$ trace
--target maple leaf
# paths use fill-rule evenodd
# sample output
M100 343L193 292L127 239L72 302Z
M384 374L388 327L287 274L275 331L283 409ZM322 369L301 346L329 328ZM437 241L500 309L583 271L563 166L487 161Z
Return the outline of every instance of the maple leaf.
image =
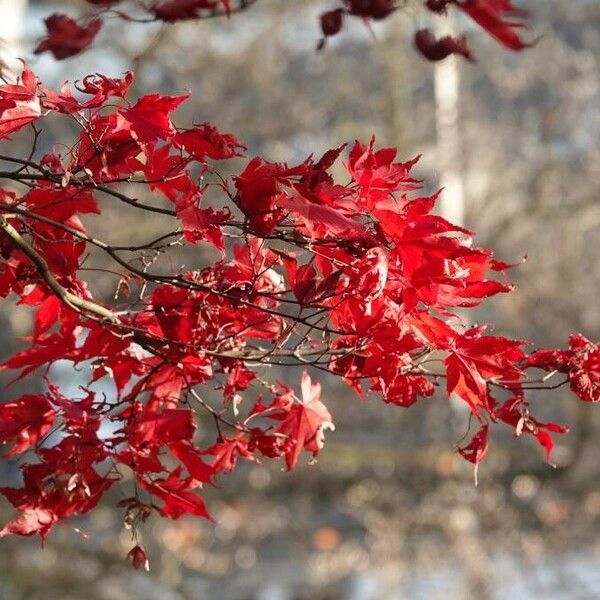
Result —
M267 162L256 156L248 164L242 173L234 177L236 188L238 192L237 198L239 207L248 218L254 233L261 235L268 235L285 216L285 210L278 204L286 198L282 188L290 186L292 177L305 175L310 169L310 161L292 167L282 164Z
M196 196L198 195L193 193L176 202L176 212L183 225L183 232L185 239L192 243L196 243L200 241L208 241L218 250L224 255L224 242L222 226L231 220L231 215L228 209L216 211L211 207L201 208L196 205Z
M113 339L107 346L105 356L102 356L105 352L99 352L93 353L98 357L92 364L93 374L92 381L96 381L101 378L107 375L114 381L118 397L121 398L125 389L132 379L147 372L149 367L141 357L139 351L135 347L127 346L125 349L117 340Z
M53 425L57 416L50 403L44 395L24 395L17 400L0 404L0 443L16 442L10 451L5 456L13 456L23 452L40 441Z
M381 376L373 388L382 392L383 399L386 403L404 407L408 407L414 404L417 400L419 396L424 397L429 397L433 395L435 391L434 385L424 377L417 375L406 375L398 374L387 383Z
M32 536L37 534L44 540L57 519L56 515L51 511L43 508L25 508L19 515L5 525L0 531L0 538L10 535Z
M330 233L335 236L347 235L365 237L370 237L368 231L362 224L343 215L340 211L330 207L311 202L299 195L291 197L282 195L279 199L278 204L296 214L304 221L307 231L311 237L323 237L325 232Z
M166 0L162 2L158 1L153 4L150 9L157 18L167 22L174 22L178 20L192 19L198 17L200 13L203 9L212 9L218 5L218 2L214 0Z
M95 508L102 495L114 483L115 479L98 475L94 470L89 468L83 473L73 473L73 468L78 469L78 459L83 456L81 450L83 445L90 444L90 439L80 440L71 435L68 440L45 452L51 462L21 465L23 488L0 488L0 492L25 518L17 517L0 532L0 537L9 534L28 535L39 534L43 541L54 524L75 514L83 514Z
M70 114L87 109L97 108L106 102L110 97L124 98L133 81L133 73L129 72L123 78L119 79L108 77L99 73L86 76L81 83L75 82L75 88L80 92L93 97L83 102L76 100L66 82L58 93L48 89L43 89L42 107Z
M78 219L72 217L77 214L100 214L100 210L95 197L91 190L78 188L70 186L60 188L40 187L30 191L20 199L20 202L26 204L30 210L34 210L36 215L41 215L70 226L83 232L86 230Z
M235 361L232 366L224 361L223 370L227 375L227 379L223 387L223 395L225 399L231 399L235 393L246 390L251 382L256 379L256 374L247 368L245 366L241 361Z
M488 382L501 383L507 384L516 390L522 377L521 363L526 356L521 347L525 342L499 337L482 335L484 328L473 328L455 339L455 348L444 361L447 368L447 392L449 396L454 393L470 405L472 412L477 416L480 407L489 410L493 410L493 403L488 388Z
M380 20L390 15L396 8L395 4L393 0L344 0L350 14L358 16Z
M510 0L455 0L455 4L502 44L512 50L520 50L533 46L536 42L525 43L519 36L517 31L525 27L524 23L520 20L527 15L526 11L516 8Z
M303 265L295 271L292 286L294 294L301 303L306 306L317 305L336 295L338 291L338 284L343 273L340 271L336 271L323 278L318 276L317 272L312 263Z
M97 18L92 20L85 26L79 25L75 20L64 14L53 14L45 19L45 22L48 34L38 45L34 51L35 54L40 54L47 51L51 52L56 59L62 60L80 53L91 45L102 26L102 21Z
M340 32L343 24L343 18L344 10L338 8L325 12L320 15L320 24L324 37L319 43L317 47L319 50L323 48L327 37L333 36Z
M518 31L526 27L524 20L527 16L527 11L517 8L511 0L426 0L425 5L428 10L438 14L445 14L449 5L453 5L464 12L504 46L512 50L517 51L533 46L536 42L526 43L518 36Z
M474 60L465 35L458 37L446 36L436 39L433 33L430 29L421 29L416 32L414 38L415 46L424 57L431 61L440 61L454 53L462 56L471 62Z
M458 448L458 452L467 460L477 465L481 462L487 453L488 449L489 425L483 425L466 446Z
M203 123L192 128L179 132L170 138L176 146L182 148L197 160L201 162L208 158L215 160L222 160L244 156L246 146L239 141L236 137L228 133L220 133L217 128L208 123Z
M523 434L523 433L533 435L541 446L545 449L546 458L549 463L554 444L552 438L549 432L558 433L566 433L570 430L567 426L554 423L550 423L542 422L531 416L527 407L520 396L516 396L508 400L499 408L493 411L492 416L514 427L515 431L515 438Z
M55 322L59 320L62 304L60 300L55 295L49 295L40 305L35 316L34 335L34 339L38 337L52 326Z
M155 287L151 299L151 308L156 311L156 319L160 327L161 333L167 338L188 342L193 339L193 329L197 323L199 308L189 296L188 292L184 289L166 285ZM160 370L158 374L165 383L178 379L176 375L176 368L169 365ZM156 375L149 380L147 386L151 386L156 377ZM168 375L163 378L162 373Z
M282 408L283 413L270 416L282 420L275 432L286 436L291 446L286 453L286 463L288 470L292 469L296 464L303 448L316 456L323 446L324 431L328 429L334 429L331 416L324 404L320 400L321 386L318 382L313 383L308 373L304 371L301 382L302 400L298 402L291 402L286 405L276 404Z
M195 429L192 410L182 408L166 408L159 414L155 414L150 410L146 409L138 416L130 434L131 443L136 446L149 445L160 445L178 441L191 439Z
M570 336L570 348L566 350L539 350L531 354L527 359L527 366L534 366L551 372L556 371L567 374L571 389L580 399L589 402L600 402L600 345L593 343L583 335L579 334Z
M249 440L242 432L238 432L235 437L223 437L215 444L203 451L204 454L214 457L211 466L215 473L229 473L234 470L239 457L253 461L255 457L249 447Z
M143 479L139 480L140 485L148 492L163 501L163 505L160 510L164 515L176 520L185 514L189 514L204 518L208 520L212 520L204 502L200 496L193 491L199 484L192 478L180 478L180 469L178 468L165 478L157 478L152 481L147 481Z
M17 379L23 378L28 374L62 356L66 345L64 337L59 333L53 333L38 336L35 345L20 352L12 356L0 365L0 370L24 368Z
M38 94L38 78L26 67L20 77L21 83L0 85L0 139L9 139L9 135L41 117L41 106Z
M149 142L161 139L169 138L175 134L175 129L170 119L170 113L176 109L190 95L178 96L162 96L158 94L142 96L132 107L121 111L126 120L131 124L131 128L135 133L140 142Z
M474 480L476 487L478 483L478 470L479 464L487 454L489 441L489 425L483 425L479 431L475 434L471 440L466 446L458 448L458 451L465 459L474 464Z
M367 315L370 313L370 304L382 295L386 289L389 270L389 255L384 247L374 246L365 252L364 256L359 260L359 264L356 268L357 274L357 280L356 284L365 303Z
M410 175L411 168L419 161L420 155L407 162L394 162L398 151L394 148L384 148L374 151L375 137L372 137L368 146L356 141L350 152L347 167L350 174L361 189L362 195L371 207L379 198L388 198L391 191L409 190L415 189L420 181L413 179Z
M168 144L159 146L152 144L147 144L144 151L145 161L138 164L139 168L144 174L149 183L149 189L158 190L172 202L176 202L180 197L192 196L199 193L198 188L192 182L188 174L185 170L191 159L187 158L182 158L180 154L175 155L170 153L172 145Z
M131 165L140 153L141 149L139 140L132 128L132 123L126 119L124 115L118 112L110 115L101 115L97 111L90 120L89 128L80 133L80 143L73 158L73 164L69 167L69 171L82 170L100 179L111 179L118 178L119 174L131 172Z
M174 456L186 467L190 476L196 481L203 483L207 483L211 482L215 472L214 464L207 464L202 459L203 453L198 450L191 444L182 440L177 440L168 444L169 449Z
M448 5L454 1L452 0L426 0L425 5L427 9L435 13L440 14L445 14L447 10Z

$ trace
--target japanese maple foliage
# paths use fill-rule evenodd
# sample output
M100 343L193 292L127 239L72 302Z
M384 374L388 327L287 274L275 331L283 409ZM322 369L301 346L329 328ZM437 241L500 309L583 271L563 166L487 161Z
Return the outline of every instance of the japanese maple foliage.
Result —
M433 213L438 195L419 196L420 182L410 173L417 159L400 162L394 148L377 148L374 141L338 147L292 166L246 155L243 142L207 123L178 128L171 115L187 96L148 95L133 101L126 99L133 75L115 79L99 75L88 76L73 91L67 84L59 91L47 90L28 68L16 84L0 86L0 139L27 127L36 135L28 159L4 153L0 202L0 296L32 308L33 325L28 347L6 360L1 367L21 378L41 374L46 388L0 404L0 442L8 445L5 456L19 456L23 484L0 491L19 513L0 533L47 536L57 522L92 511L108 490L118 484L128 495L121 503L125 524L134 528L155 513L174 519L186 514L211 519L200 492L243 461L282 460L289 471L306 455L318 456L333 420L314 378L320 371L340 378L361 398L371 395L404 408L440 393L464 401L478 427L459 453L476 465L487 454L490 429L502 426L537 439L550 459L553 435L567 431L563 425L541 422L530 413L527 390L568 386L582 401L600 400L600 347L580 335L572 337L569 350L531 350L527 342L490 334L485 326L467 327L456 313L513 288L505 275L510 266L474 244L473 233ZM87 229L106 212L126 209L162 222L165 231L157 238L122 246ZM62 360L91 365L90 380L78 397L66 397L50 378L50 366ZM71 122L79 133L42 156L38 150L41 122L57 118ZM98 269L114 275L114 301L94 296L91 285ZM203 416L215 427L209 443L199 444L196 429ZM90 384L102 379L114 382L113 397L95 393ZM147 565L144 549L136 545L128 555L135 567ZM198 246L193 265L185 263L180 246ZM269 373L274 366L286 367L286 383ZM347 171L342 184L331 175L337 169ZM172 269L155 267L161 256Z
M190 20L199 20L243 12L252 6L257 0L196 0L154 0L150 2L136 2L124 0L86 0L95 7L80 23L65 14L52 14L46 20L47 35L41 40L35 51L39 53L49 51L58 59L65 59L89 48L97 35L105 18L116 17L126 21L142 23L154 22L173 23ZM526 24L527 12L521 9L510 0L416 0L423 10L438 15L446 15L449 10L460 12L471 19L506 48L515 51L531 46L534 42L524 40L520 35ZM322 50L328 38L337 35L343 28L345 18L361 18L367 25L372 21L380 21L405 8L406 3L393 0L338 0L338 6L320 14L320 22L322 37L316 46ZM438 40L429 29L421 29L415 33L415 47L427 60L438 61L452 54L460 55L473 62L473 55L465 35L457 37L445 36Z
M94 19L84 26L80 25L74 19L62 14L53 14L46 19L45 22L48 34L39 44L35 50L36 55L47 51L51 52L56 59L64 59L77 54L90 46L101 28L103 22L99 19Z

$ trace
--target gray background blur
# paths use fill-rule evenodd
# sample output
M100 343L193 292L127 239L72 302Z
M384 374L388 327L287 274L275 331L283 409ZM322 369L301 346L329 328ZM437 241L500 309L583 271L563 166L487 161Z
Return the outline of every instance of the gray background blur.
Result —
M450 200L441 210L478 232L478 244L492 246L500 258L517 263L526 253L529 260L512 273L517 291L487 303L474 320L495 322L499 333L535 340L536 345L565 345L568 334L577 331L600 340L600 198L600 2L596 0L521 0L532 12L533 34L543 36L535 49L511 55L463 19L455 24L469 33L479 62L475 65L450 61L436 68L411 50L412 33L427 23L413 4L375 28L375 41L359 21L351 23L321 54L314 51L319 35L316 17L324 4L262 0L243 16L165 28L110 22L98 39L97 49L61 64L40 56L29 61L48 86L99 71L113 76L134 68L137 73L134 93L194 91L193 97L178 114L179 125L208 120L248 142L251 151L273 160L293 162L355 138L367 140L374 132L380 144L398 146L403 157L424 153L418 171L432 189L446 184ZM600 598L600 410L575 400L566 392L538 395L534 401L537 413L570 423L572 432L556 440L553 469L545 463L542 451L531 441L494 433L488 457L479 470L479 486L474 488L472 469L452 451L467 426L467 413L436 397L406 411L371 399L363 404L348 390L329 386L323 396L337 423L316 466L304 463L288 475L279 464L245 465L205 494L217 525L186 519L174 522L155 518L142 532L152 568L148 574L130 569L122 559L132 544L109 501L79 525L91 534L85 541L66 528L56 528L42 551L36 539L0 540L0 599L305 600L474 599ZM48 13L80 3L29 2L18 43L28 59ZM14 350L16 337L28 334L29 316L5 301L0 317L4 356ZM152 230L154 222L130 221L115 213L99 226L119 240ZM15 463L0 463L0 485L15 484ZM58 373L65 387L77 385L77 374L66 364ZM0 0L3 21L20 2ZM300 372L283 373L282 377L296 384ZM2 522L12 513L5 502L0 507ZM2 390L6 399L18 390Z

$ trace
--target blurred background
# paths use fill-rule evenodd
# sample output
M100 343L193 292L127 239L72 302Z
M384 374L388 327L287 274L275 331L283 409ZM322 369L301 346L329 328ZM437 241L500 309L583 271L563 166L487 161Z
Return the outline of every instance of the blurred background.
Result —
M358 21L348 21L344 31L318 53L318 15L324 3L263 0L246 13L227 20L186 23L171 27L110 22L99 36L94 50L60 63L30 53L43 31L43 18L56 10L76 15L84 3L0 0L0 34L50 87L97 71L114 76L136 70L134 94L194 92L178 115L180 125L209 120L248 143L249 151L272 160L293 162L348 141L376 136L379 144L398 146L401 158L424 154L417 171L431 191L445 185L446 197L439 210L477 232L479 245L491 246L504 261L528 260L512 272L516 291L486 303L473 320L496 323L496 332L534 340L538 346L565 346L568 334L580 331L593 340L600 339L600 15L598 0L518 1L531 11L532 36L542 37L536 47L519 54L509 53L462 18L449 25L469 33L479 63L448 61L434 66L411 49L413 32L430 24L414 1L371 32ZM407 411L370 399L362 404L348 389L329 384L322 396L337 422L316 465L303 464L288 474L276 463L245 465L204 494L218 525L190 519L175 521L154 519L142 531L152 570L148 573L132 570L123 558L133 544L118 512L109 501L77 525L91 534L84 540L68 528L56 528L42 551L36 539L0 540L0 599L321 600L463 599L600 598L600 411L562 392L535 396L535 413L571 424L571 433L557 439L551 468L535 442L494 434L488 456L480 468L478 488L474 486L472 468L453 451L468 426L466 410L437 398L421 402ZM15 351L18 337L28 334L31 317L6 301L0 310L2 358ZM118 240L150 231L156 224L129 220L118 214L98 225ZM65 364L55 371L65 389L76 386L82 373ZM15 463L0 462L0 485L18 485ZM279 377L296 386L300 373L289 371ZM12 152L18 153L27 138L15 136ZM12 514L7 503L0 503L0 521ZM15 387L0 392L7 399L20 391Z

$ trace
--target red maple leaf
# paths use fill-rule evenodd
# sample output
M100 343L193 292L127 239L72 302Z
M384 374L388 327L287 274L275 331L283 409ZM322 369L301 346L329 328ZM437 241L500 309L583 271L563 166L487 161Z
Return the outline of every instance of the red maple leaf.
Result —
M24 69L20 79L20 83L0 85L0 139L8 139L10 133L18 130L41 117L41 107L38 95L38 79L30 70Z
M513 398L508 400L498 409L493 412L493 416L510 425L515 428L515 438L523 434L523 433L533 435L541 446L545 449L546 458L549 463L554 444L553 440L549 432L558 433L566 433L570 430L567 426L554 423L542 422L530 415L528 408L521 398L518 395Z
M340 31L343 23L343 19L344 9L335 9L321 14L320 17L320 21L323 34L326 37L335 35Z
M234 471L238 458L242 458L253 461L255 457L249 447L249 440L242 432L238 432L234 437L226 437L222 438L215 444L202 452L204 454L215 457L210 464L215 473L228 473Z
M224 241L222 228L227 222L231 220L231 215L228 209L216 211L211 207L202 208L196 205L196 198L197 194L192 194L176 202L176 210L178 218L180 219L183 227L183 232L185 239L192 243L196 243L200 241L208 241L218 250L224 255Z
M281 407L281 413L276 413L270 417L275 418L282 421L277 428L276 433L286 436L289 441L290 447L286 453L286 463L288 470L292 469L296 464L302 449L309 451L316 457L323 445L324 430L333 429L332 418L328 410L320 400L321 384L312 382L307 372L302 374L302 400L298 402L287 400L279 403L275 406Z
M198 17L202 10L211 9L215 8L219 3L214 0L166 0L162 2L158 1L151 5L150 9L157 18L167 22L174 22L178 20L192 19Z
M458 449L458 452L467 460L476 465L481 462L487 453L488 447L489 425L484 425L473 437L467 445Z
M66 83L62 87L58 93L48 89L43 89L42 105L47 108L69 114L86 109L96 108L105 103L107 99L111 97L124 98L133 81L133 74L129 72L121 79L111 78L101 74L97 74L86 76L81 83L75 83L75 88L80 92L93 97L83 102L76 99Z
M140 479L140 484L145 490L163 501L161 511L164 515L176 520L185 514L189 514L212 520L210 515L203 500L194 490L200 484L192 478L180 478L181 469L177 469L165 478L157 478L151 481Z
M10 535L30 536L38 534L44 540L57 519L56 515L51 511L43 508L35 508L24 508L22 512L16 517L7 523L4 528L0 530L0 538Z
M382 19L388 16L397 9L393 0L343 0L350 14L366 18L370 18L376 20Z
M150 142L159 139L171 138L175 133L175 129L170 118L170 113L176 109L189 95L179 96L163 96L156 94L142 96L136 104L129 108L122 111L122 114L131 125L131 128L141 142Z
M190 476L196 481L203 483L207 483L211 482L215 472L214 464L206 464L202 458L203 453L196 449L191 442L181 440L177 440L168 444L169 449L174 456L185 466Z
M474 60L465 35L458 37L446 36L436 39L433 33L430 29L421 29L415 33L414 41L416 47L423 56L431 61L439 61L453 54L458 54L470 61Z
M456 5L473 19L477 23L507 48L514 50L520 50L533 46L535 42L525 43L518 35L518 31L526 26L521 20L527 15L526 11L519 9L513 5L512 0L454 0Z
M208 123L203 123L191 129L184 130L179 132L171 138L175 145L183 149L197 160L201 162L208 158L215 160L223 160L243 156L246 146L239 141L236 137L228 133L220 133L217 128Z
M54 14L45 19L47 31L47 35L38 45L34 51L36 55L47 51L51 52L56 59L61 60L78 54L89 47L102 27L102 21L97 18L93 19L86 26L79 25L75 20L68 16L63 14Z
M13 456L23 452L40 441L45 434L49 432L57 416L48 399L43 395L24 395L17 400L0 404L0 443L16 442L11 450L5 456Z

